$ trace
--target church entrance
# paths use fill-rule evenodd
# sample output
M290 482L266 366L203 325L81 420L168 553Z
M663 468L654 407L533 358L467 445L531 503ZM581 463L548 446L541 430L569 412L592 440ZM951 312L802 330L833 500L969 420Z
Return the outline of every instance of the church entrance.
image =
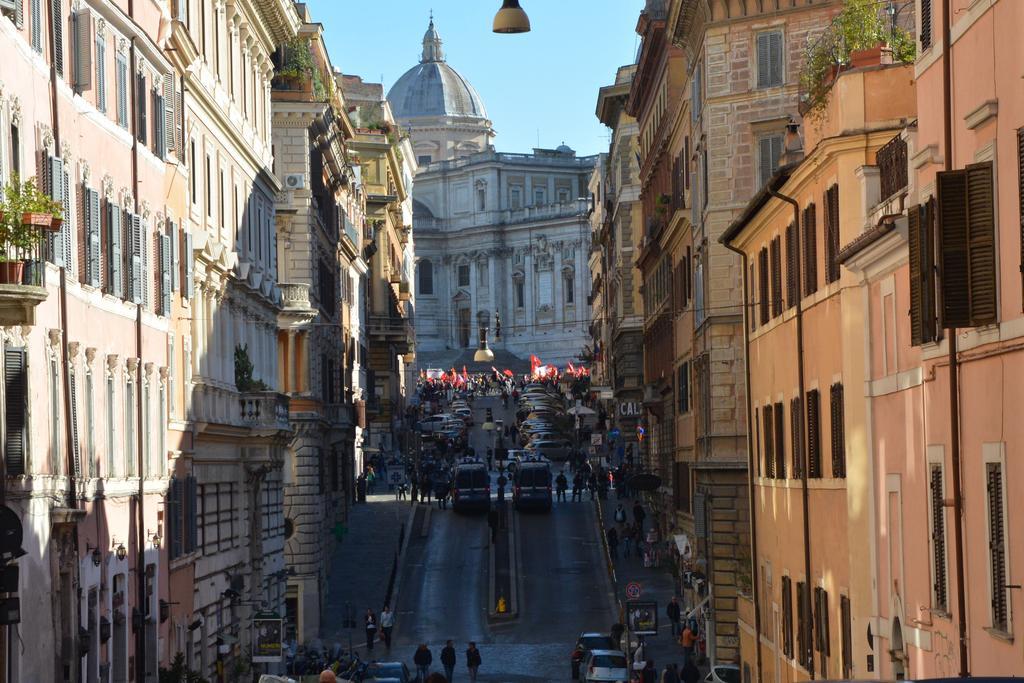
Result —
M470 310L467 308L460 308L457 312L458 317L457 324L458 343L461 349L470 347Z

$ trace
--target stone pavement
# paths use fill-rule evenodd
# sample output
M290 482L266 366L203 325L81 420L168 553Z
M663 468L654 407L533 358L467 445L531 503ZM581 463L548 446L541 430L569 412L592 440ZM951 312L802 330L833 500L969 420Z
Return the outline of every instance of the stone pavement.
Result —
M367 495L367 502L353 505L350 510L347 533L332 555L327 582L327 598L321 622L321 636L327 645L338 641L347 647L348 633L343 627L346 604L351 604L357 623L352 635L354 644L365 643L362 617L368 608L379 614L385 599L393 565L400 548L400 536L412 509L408 501L398 502L390 492ZM381 491L384 487L379 483L376 490Z
M617 600L622 606L627 599L626 588L631 583L640 584L640 601L656 601L658 613L658 635L645 637L648 658L653 658L659 674L666 664L672 662L682 666L682 650L671 633L671 626L665 609L675 592L675 583L669 561L663 559L660 566L646 567L634 544L629 556L625 556L624 545L620 540L616 557L611 558ZM632 524L634 500L629 498L618 499L613 488L608 495L608 499L600 502L601 523L605 531L615 525L614 514L618 504L622 504L627 514L627 521ZM649 516L645 520L645 528L650 530L652 522ZM637 641L634 636L631 647L635 647Z

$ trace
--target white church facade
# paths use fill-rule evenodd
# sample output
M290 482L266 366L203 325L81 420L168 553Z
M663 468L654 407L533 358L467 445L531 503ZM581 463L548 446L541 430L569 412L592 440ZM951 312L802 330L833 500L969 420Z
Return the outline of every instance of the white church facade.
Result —
M588 266L590 243L588 180L598 156L580 158L565 144L555 149L534 149L532 154L499 153L490 142L495 135L482 100L470 84L446 63L440 38L431 22L423 41L423 59L396 82L387 96L400 126L409 129L419 168L415 181L413 227L416 247L417 354L420 367L463 362L477 344L479 327L488 328L492 349L508 351L523 360L536 353L544 362L574 362L588 340L590 277ZM495 332L500 318L501 334Z

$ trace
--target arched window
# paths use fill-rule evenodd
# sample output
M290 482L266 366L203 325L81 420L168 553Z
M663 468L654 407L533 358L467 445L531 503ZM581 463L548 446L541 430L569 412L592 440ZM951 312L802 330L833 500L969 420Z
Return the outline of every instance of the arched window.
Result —
M422 260L419 265L419 294L424 295L433 295L433 269L432 262L428 260Z
M574 274L572 270L567 269L563 271L564 293L564 299L566 304L575 304L575 295Z

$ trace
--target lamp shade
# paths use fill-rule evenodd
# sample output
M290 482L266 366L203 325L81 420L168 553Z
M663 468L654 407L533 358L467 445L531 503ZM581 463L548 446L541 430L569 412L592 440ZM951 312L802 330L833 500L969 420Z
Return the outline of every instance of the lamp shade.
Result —
M525 12L520 6L518 0L504 0L503 4L495 16L493 23L493 32L498 33L522 33L529 32L531 29L529 18Z
M495 357L493 351L489 348L487 340L487 328L481 327L479 331L479 344L478 348L474 354L474 362L488 363L493 362Z

